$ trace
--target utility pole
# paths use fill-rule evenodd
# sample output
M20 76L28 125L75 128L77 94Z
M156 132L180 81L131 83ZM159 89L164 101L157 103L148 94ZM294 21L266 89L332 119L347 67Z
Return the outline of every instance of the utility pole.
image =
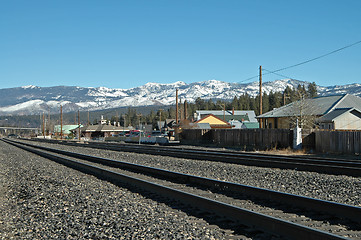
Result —
M87 125L90 125L90 115L89 117L90 113L89 115L89 109L88 112L87 116L88 118Z
M260 111L260 115L262 115L262 106L263 108L262 103L262 66L260 66L259 69L259 100L260 98L259 106L260 110L258 111ZM260 124L260 128L262 128L262 120L261 118Z
M62 107L62 105L60 105L60 136L62 140L63 138L63 134L62 130L63 122Z
M223 119L225 122L225 104L223 103L218 105L221 106L223 110Z
M286 105L286 99L289 99L291 97L289 96L285 96L287 95L285 91L283 93L283 105Z
M43 111L43 119L42 117L43 125L42 129L43 133L43 137L45 138L45 115Z
M182 112L183 112L182 105L182 101L180 98L179 102L180 100L179 104L180 102L180 108L179 106L180 110L179 108L180 114L180 122L182 122L183 115Z
M142 114L137 114L137 115L139 119L139 138L138 143L140 146L141 142L141 136L142 132L140 131L142 131L141 126L141 118Z
M178 105L178 89L176 89L176 124L178 124L178 110L179 112Z
M80 143L80 136L81 138L80 133L80 113L78 109L78 140Z
M178 105L178 89L176 89L176 118L175 133L175 140L178 140L178 120L179 122L178 117L178 110L179 112Z
M47 125L48 127L47 128L49 132L49 135L51 135L50 132L51 127L50 120L50 107L48 107L48 121Z
M224 103L220 103L219 106L222 107L223 111L223 119L225 122L225 104Z
M185 100L184 103L184 119L186 120L188 116L187 115L187 100Z
M159 109L159 113L160 123L161 124L162 117L162 113L163 109Z

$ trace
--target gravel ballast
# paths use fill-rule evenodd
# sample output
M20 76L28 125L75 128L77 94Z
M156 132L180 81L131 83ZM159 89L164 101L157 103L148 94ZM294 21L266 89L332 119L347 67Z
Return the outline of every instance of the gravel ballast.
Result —
M162 203L157 202L129 190L98 179L92 176L84 174L51 161L21 150L0 141L0 239L7 239L224 239L235 238L231 232L209 224L203 220L190 216L183 212L169 207ZM89 153L89 148L82 151Z
M37 144L60 149L70 151L129 162L189 174L232 182L294 194L357 206L361 206L361 178L341 175L332 175L286 169L268 168L248 166L233 164L208 161L203 161L186 159L163 156L157 156L133 153L125 152L110 151L88 148L66 146L57 144L49 144L32 142L32 144Z
M162 203L155 201L122 187L117 186L71 169L24 151L0 141L0 239L46 239L50 238L65 239L243 239L247 238L243 236L233 236L231 230L225 230L178 210L173 209ZM31 143L86 154L114 159L195 175L239 183L338 202L353 205L360 207L361 179L347 176L336 176L316 173L237 165L233 164L193 160L178 158L101 150L52 144L31 142Z

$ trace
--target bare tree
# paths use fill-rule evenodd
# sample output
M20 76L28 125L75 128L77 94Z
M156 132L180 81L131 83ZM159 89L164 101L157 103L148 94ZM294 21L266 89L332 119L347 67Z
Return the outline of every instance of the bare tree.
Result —
M316 127L315 122L316 120L319 116L316 115L317 106L314 105L312 100L309 98L307 98L307 93L303 91L298 91L297 93L299 96L299 100L293 103L291 112L292 110L293 115L290 119L290 127L292 128L296 126L296 123L298 119L299 126L303 129L311 129Z

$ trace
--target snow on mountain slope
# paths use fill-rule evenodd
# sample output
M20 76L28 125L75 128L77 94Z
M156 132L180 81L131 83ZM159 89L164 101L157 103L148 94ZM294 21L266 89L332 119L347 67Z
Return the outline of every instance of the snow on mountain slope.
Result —
M246 84L234 83L229 83L216 80L210 80L188 84L180 81L168 84L148 83L142 86L129 89L112 89L104 87L92 88L64 86L50 87L25 86L16 88L0 89L0 115L12 115L37 114L50 111L56 114L59 110L61 104L64 112L80 110L96 110L121 107L132 106L169 105L175 104L176 89L179 88L179 98L183 101L193 102L199 97L205 99L231 99L246 93L252 96L256 96L259 91L259 85L258 81ZM318 87L318 91L321 96L347 93L359 96L361 96L361 84L356 83L342 86ZM267 93L271 92L282 91L288 86L295 89L299 84L308 86L309 82L300 81L292 79L285 79L263 83L263 91Z

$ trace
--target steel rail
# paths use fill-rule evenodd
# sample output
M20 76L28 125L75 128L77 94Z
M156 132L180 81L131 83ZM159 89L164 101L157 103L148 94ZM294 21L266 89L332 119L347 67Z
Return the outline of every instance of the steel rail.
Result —
M203 186L220 190L223 190L234 193L239 193L273 201L276 201L283 204L329 214L339 218L344 218L361 223L361 208L354 206L328 201L281 192L235 183L206 178L157 168L111 159L104 158L83 154L56 149L46 147L42 146L38 146L26 143L20 143L28 146L64 155L110 166L114 167L131 169L137 171L169 178L188 183L198 184Z
M92 148L112 150L115 151L123 151L141 153L155 155L169 156L183 158L198 160L202 160L223 162L243 165L263 167L271 168L290 169L301 171L309 171L337 175L345 175L359 177L361 176L361 163L349 161L337 161L334 159L330 160L310 159L303 159L283 156L265 155L258 155L245 153L234 153L211 151L207 151L188 149L183 149L159 147L142 145L126 144L118 144L100 143L88 142L84 144L62 141L61 144L76 146L80 146ZM53 140L52 143L59 143Z
M361 159L350 159L331 157L319 157L307 155L302 156L298 155L294 155L291 157L286 155L274 154L270 154L255 152L243 152L231 149L226 151L222 150L212 149L198 149L195 151L201 151L210 153L225 154L230 155L228 154L239 156L257 157L261 158L265 157L270 158L268 157L275 158L285 158L283 159L291 158L292 160L296 159L307 160L314 160L324 162L324 161L329 162L348 162L352 163L352 162L361 164ZM123 148L136 149L142 149L142 150L147 148L160 150L179 149L182 151L186 151L190 148L183 147L179 147L167 145L163 145L157 146L158 145L140 144L128 143L112 142L108 142L86 141L82 143L91 145L108 146L114 146ZM51 143L59 143L71 145L79 145L80 142L74 143L74 141L64 140L34 139L30 139L34 141L39 141ZM22 140L30 140L25 138Z
M290 222L244 209L217 201L178 190L133 177L122 174L102 168L83 163L55 155L49 153L16 143L7 141L8 143L25 150L57 162L85 173L91 174L103 179L110 181L116 184L127 183L137 187L139 187L147 191L155 192L160 195L186 203L216 214L238 222L239 223L254 228L261 229L266 232L270 233L290 239L307 239L311 240L342 239L348 239L343 237L339 236L315 229Z
M239 153L222 151L206 150L198 150L181 148L181 149L176 148L162 147L154 146L146 148L144 145L140 146L136 145L127 145L123 144L125 145L120 145L120 148L139 149L140 151L163 152L168 152L175 153L179 152L184 153L206 154L210 156L217 156L229 158L246 158L266 160L274 160L278 161L280 160L290 162L300 163L319 164L335 166L341 166L348 167L361 168L361 161L355 160L348 160L344 159L342 160L338 160L334 158L327 158L325 159L321 158L299 157L301 156L293 157L286 156L280 155L273 155L250 153ZM107 147L117 147L117 145L113 145L105 144L107 145L96 143L96 145Z
M143 152L145 151L154 152L168 151L179 152L189 152L187 151L229 156L241 157L260 159L281 159L292 162L298 161L308 163L323 163L329 165L334 165L347 166L361 168L361 160L349 159L332 158L308 156L299 156L295 155L290 157L285 155L270 154L247 152L227 151L208 149L193 149L172 147L162 146L158 146L143 144L129 144L109 142L105 143L97 142L93 142L85 142L87 147L100 147L111 148L115 147L115 150L125 150L127 149L132 150L136 149ZM59 143L69 145L79 146L80 144L73 141L60 140L60 141L55 140L39 139L31 139L37 141L42 141L50 143Z

